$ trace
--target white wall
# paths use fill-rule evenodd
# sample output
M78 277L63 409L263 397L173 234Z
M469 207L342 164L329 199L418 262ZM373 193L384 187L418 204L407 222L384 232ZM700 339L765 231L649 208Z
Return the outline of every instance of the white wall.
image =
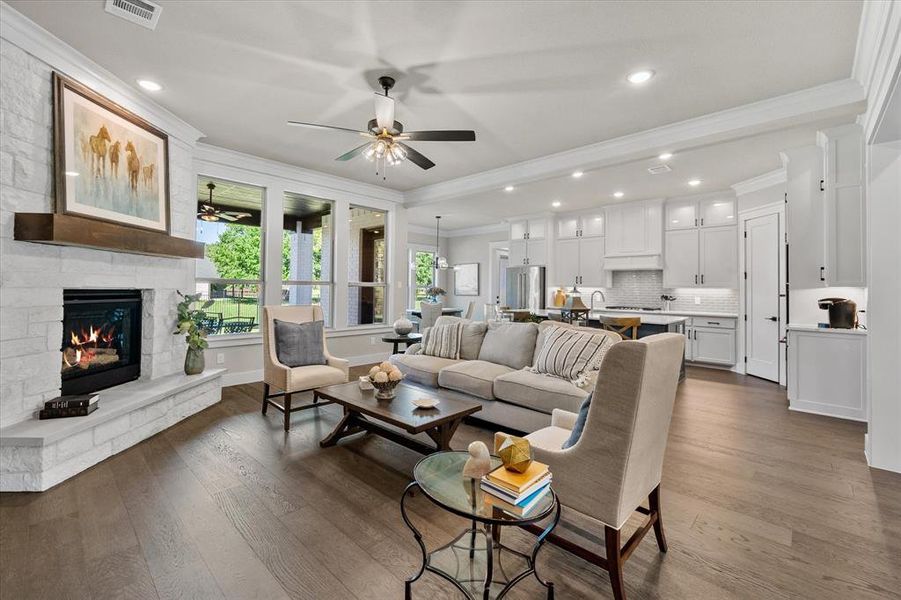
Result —
M446 276L447 305L466 309L470 301L475 302L474 319L482 319L484 314L484 303L495 302L491 295L491 288L489 279L490 243L508 240L509 235L504 231L482 234L448 238L448 261L451 266L464 263L479 263L479 296L454 296L454 273L449 269Z

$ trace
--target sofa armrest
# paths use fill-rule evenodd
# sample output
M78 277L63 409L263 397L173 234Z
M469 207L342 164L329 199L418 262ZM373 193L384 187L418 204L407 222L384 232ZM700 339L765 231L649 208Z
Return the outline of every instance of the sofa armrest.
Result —
M551 426L559 427L571 431L574 427L579 414L555 408L552 412L551 421Z
M404 354L411 355L416 355L421 353L422 347L422 343L415 343L406 348Z

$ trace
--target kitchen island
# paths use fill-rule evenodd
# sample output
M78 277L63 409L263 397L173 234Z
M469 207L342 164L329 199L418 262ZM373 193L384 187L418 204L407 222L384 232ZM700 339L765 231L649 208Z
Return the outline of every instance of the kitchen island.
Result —
M638 333L639 338L658 333L667 332L685 333L685 325L690 317L667 314L663 314L651 311L637 311L629 312L617 310L616 311L600 309L590 311L587 318L590 326L599 326L598 317L628 317L635 317L641 319L641 326ZM550 313L562 313L560 308L549 308L548 309L535 311L535 315L544 318L550 318Z

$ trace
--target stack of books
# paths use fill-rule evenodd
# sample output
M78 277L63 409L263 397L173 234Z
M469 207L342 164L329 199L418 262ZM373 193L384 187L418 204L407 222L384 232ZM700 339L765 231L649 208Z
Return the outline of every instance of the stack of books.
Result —
M481 489L487 492L486 502L517 517L525 516L536 506L542 497L550 491L550 485L552 477L547 465L534 460L524 473L511 472L502 466L483 477L481 481Z
M83 394L81 395L71 395L61 396L45 402L44 407L39 413L39 420L48 419L81 416L86 416L95 411L98 407L99 394Z

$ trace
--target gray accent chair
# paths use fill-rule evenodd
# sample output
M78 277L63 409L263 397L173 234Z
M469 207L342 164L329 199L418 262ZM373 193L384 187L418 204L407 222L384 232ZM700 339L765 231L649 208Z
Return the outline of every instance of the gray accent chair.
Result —
M328 351L326 342L323 337L323 348L327 364L289 367L278 361L274 331L274 319L295 323L304 323L323 319L321 306L263 306L263 349L264 383L262 409L262 414L266 415L269 404L284 413L284 431L288 431L290 427L290 413L326 404L328 402L319 402L315 397L312 404L292 407L291 403L293 394L325 386L348 382L349 373L349 361L331 356ZM277 404L272 398L284 397L284 405ZM272 387L280 391L276 393L269 393Z
M438 318L442 316L442 312L444 307L443 303L431 303L423 302L421 305L421 317L419 327L419 332L424 332L426 328L434 326Z
M575 413L557 409L553 411L551 425L526 436L533 446L535 460L548 464L553 474L553 487L562 505L601 523L604 529L606 558L555 534L549 536L548 541L608 571L615 600L625 600L622 565L653 526L660 552L667 552L660 505L660 486L663 461L684 348L684 335L665 332L635 341L624 341L611 347L602 364L582 434L574 445L564 451L561 446L569 437L577 418ZM648 517L623 546L620 531L635 511ZM494 438L497 447L508 435L499 432ZM646 498L648 502L647 508L642 505Z

